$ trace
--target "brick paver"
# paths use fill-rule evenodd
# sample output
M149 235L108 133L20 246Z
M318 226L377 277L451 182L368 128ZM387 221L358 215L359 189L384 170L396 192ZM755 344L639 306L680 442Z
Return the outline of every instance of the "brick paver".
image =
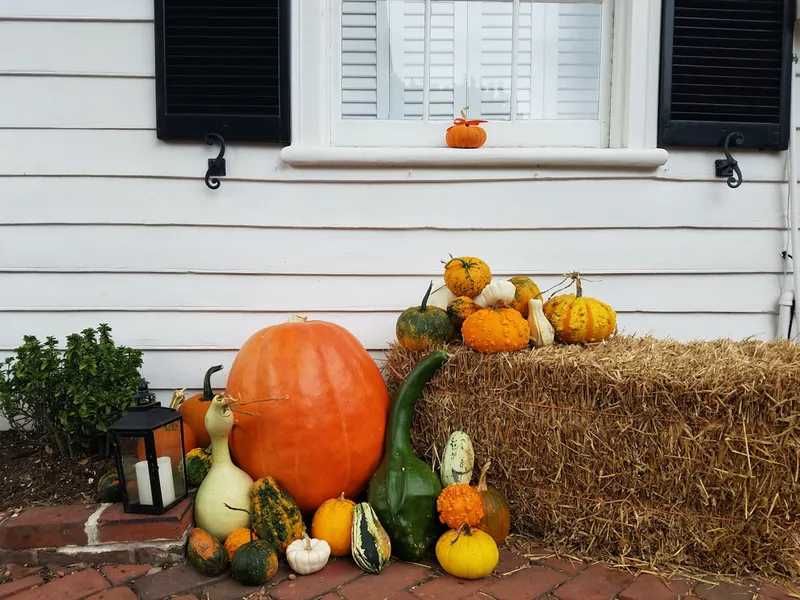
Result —
M632 584L620 592L618 596L619 600L679 600L680 596L678 592L671 589L665 581L651 574L644 573L638 576Z
M571 580L565 583L554 592L555 596L562 600L611 600L623 589L628 586L633 579L630 575L621 571L608 568L607 566L598 564L590 567L581 572Z
M345 585L340 591L340 595L350 600L383 600L391 597L396 593L404 590L431 577L433 573L431 569L426 567L402 562L396 561L386 567L379 577L361 577Z
M479 592L482 587L487 587L487 582L479 580L470 581L447 576L440 576L425 583L411 590L414 595L425 600L443 599L450 600L458 600Z
M529 565L529 560L523 556L504 548L500 550L500 556L498 564L495 570L495 574L502 575L512 572Z
M146 575L152 567L148 564L116 564L104 566L100 569L101 573L109 580L112 585L117 586Z
M495 581L488 583L480 589L498 600L515 600L534 599L554 589L568 578L566 574L541 566L532 566Z
M322 571L306 576L299 576L293 580L287 579L274 588L270 590L270 596L275 600L306 600L317 597L337 588L361 576L368 577L377 577L372 575L366 575L351 562L347 560L333 560Z
M15 550L31 548L54 547L69 545L83 545L87 543L87 535L84 527L87 519L95 511L97 507L93 505L67 505L63 506L37 507L28 509L15 518L9 518L0 525L0 547L9 550Z
M43 583L42 577L38 575L30 575L25 577L13 580L7 583L0 585L0 599L7 598L33 587Z
M751 600L753 597L753 590L745 586L726 583L721 583L716 585L701 583L694 587L694 594L703 600Z
M587 564L581 561L578 561L566 558L549 557L536 561L536 563L565 573L571 576L575 575L579 572L586 568Z
M111 589L102 591L87 598L86 600L137 600L137 596L129 587L116 587Z
M85 569L54 580L42 586L33 588L14 596L14 600L79 600L110 587L106 579L96 571L92 569Z
M227 573L215 578L205 577L194 570L191 566L185 564L173 568L161 571L152 575L138 579L131 585L138 594L141 600L160 600L169 596L194 592L228 577Z

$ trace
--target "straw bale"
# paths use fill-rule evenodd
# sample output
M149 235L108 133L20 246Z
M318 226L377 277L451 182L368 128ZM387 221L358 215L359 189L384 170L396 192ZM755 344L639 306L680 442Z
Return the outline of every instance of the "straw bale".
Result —
M523 352L483 355L460 346L447 347L452 356L431 382L417 406L412 436L417 450L434 462L450 431L461 428L473 438L478 464L493 459L491 478L511 502L515 529L520 533L534 535L563 552L576 552L623 563L627 560L656 566L679 565L735 575L754 574L774 578L800 577L800 346L788 343L718 341L683 343L645 338L620 337L593 346L557 346ZM393 347L386 358L385 371L391 388L397 385L422 355Z

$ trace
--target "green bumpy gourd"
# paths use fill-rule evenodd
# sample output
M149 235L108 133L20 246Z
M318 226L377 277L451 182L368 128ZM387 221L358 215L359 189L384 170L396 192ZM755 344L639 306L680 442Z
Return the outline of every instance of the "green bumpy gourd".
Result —
M421 394L424 386L448 358L447 352L436 351L421 360L407 377L398 391L392 406L386 436L385 454L369 485L368 500L391 538L394 552L402 560L418 560L432 547L441 531L436 516L436 500L442 488L438 475L429 466L415 455L411 443L410 431L414 405Z

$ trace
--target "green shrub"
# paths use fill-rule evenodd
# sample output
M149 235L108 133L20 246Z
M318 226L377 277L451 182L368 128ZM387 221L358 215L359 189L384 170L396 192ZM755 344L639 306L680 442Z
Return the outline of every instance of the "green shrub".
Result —
M116 346L111 337L111 328L104 323L94 329L90 328L69 336L64 353L57 351L57 339L50 337L42 345L36 337L26 336L14 356L6 359L0 369L0 412L14 429L27 431L64 453L71 454L88 451L113 422L132 404L140 379L139 370L142 364L142 352L122 346Z

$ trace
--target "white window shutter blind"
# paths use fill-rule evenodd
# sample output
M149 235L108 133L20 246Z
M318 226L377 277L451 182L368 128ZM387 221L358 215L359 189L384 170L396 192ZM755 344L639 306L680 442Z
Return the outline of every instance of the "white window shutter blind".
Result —
M346 118L379 118L378 99L379 87L378 32L378 0L343 0L342 4L341 74L341 115Z
M598 119L600 88L600 68L602 21L601 4L563 4L558 7L558 36L557 51L558 77L556 99L557 117L573 119Z

